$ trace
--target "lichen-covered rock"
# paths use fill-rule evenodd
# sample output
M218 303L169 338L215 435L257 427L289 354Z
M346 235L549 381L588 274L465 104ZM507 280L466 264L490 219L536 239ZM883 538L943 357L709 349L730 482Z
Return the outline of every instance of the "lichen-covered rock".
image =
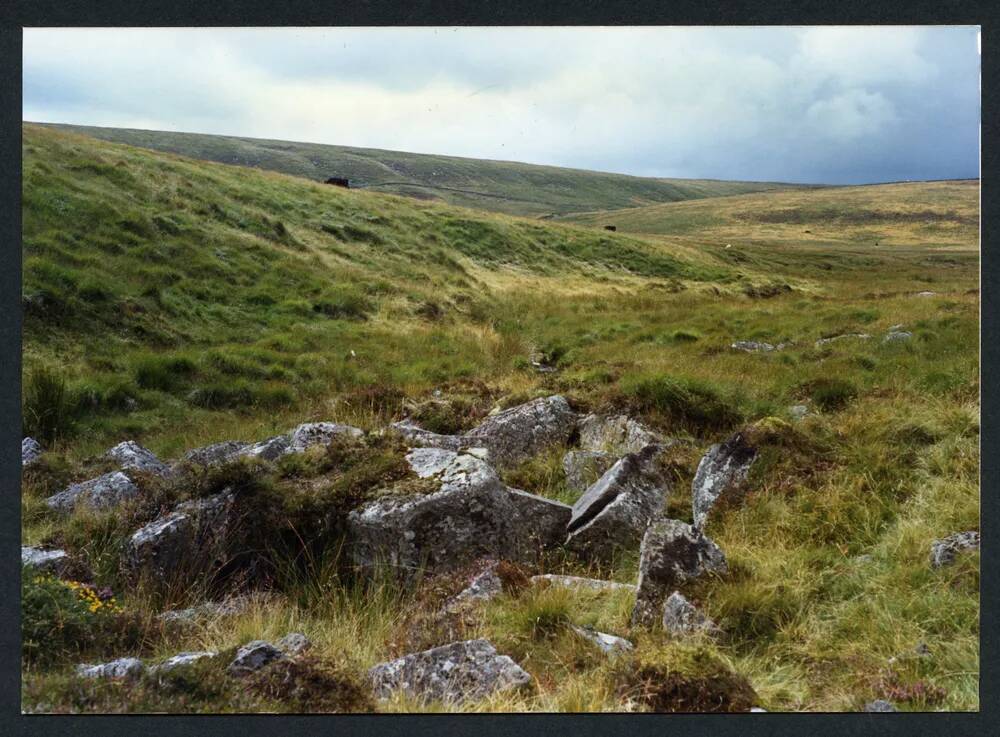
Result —
M232 493L226 491L211 497L185 502L179 505L170 513L162 516L136 531L126 543L125 562L134 575L150 573L162 579L177 571L205 570L220 563L230 526L234 499Z
M22 441L21 449L22 457L22 467L27 467L37 460L43 452L43 447L37 441L30 437L25 437Z
M895 713L899 711L891 702L880 699L865 704L862 711L868 713Z
M304 652L312 647L312 642L303 634L298 632L294 632L286 635L279 640L275 645L285 656L296 655Z
M449 644L376 665L368 673L376 697L384 700L399 690L411 697L425 702L438 701L455 704L482 699L494 693L526 687L531 681L531 676L506 655L499 655L493 645L486 640L480 639Z
M637 591L637 585L604 580L566 575L548 574L541 574L530 577L530 582L534 585L552 585L570 588L584 588L596 591L615 591L622 590Z
M590 627L580 627L575 625L571 627L577 635L597 646L606 655L613 657L632 650L634 646L631 642L623 638L613 635L597 631Z
M664 440L659 434L626 415L602 416L591 414L582 418L579 423L580 448L585 451L603 452L608 453L616 458L626 454L636 453L650 445L663 444Z
M980 533L976 531L966 531L953 534L945 538L933 541L931 548L931 567L938 568L953 563L957 554L961 551L980 548Z
M467 587L448 600L444 607L444 612L457 612L469 604L491 600L503 592L503 582L497 572L497 563L488 564L486 569L474 576Z
M664 630L675 635L685 635L697 632L711 632L717 629L715 623L701 612L700 610L678 591L674 591L664 602L662 620Z
M126 657L105 663L93 665L85 664L78 665L76 671L77 676L84 678L134 679L141 676L145 671L145 667L139 658Z
M692 483L692 500L695 527L703 528L708 520L710 510L722 496L735 493L744 482L757 455L757 451L747 440L743 433L736 433L724 442L712 446L701 460Z
M204 602L195 606L182 609L171 610L165 611L157 615L157 619L169 625L183 625L194 624L200 620L211 619L239 614L247 609L248 601L245 597L237 596L221 602Z
M578 491L584 491L595 482L618 460L618 456L602 451L572 450L565 453L562 464L565 476L566 487L571 490Z
M514 488L508 490L515 514L513 520L514 530L517 538L515 544L520 552L519 559L526 561L532 558L535 553L558 546L565 540L567 527L572 514L572 508L568 505Z
M465 436L481 440L475 444L489 449L492 463L499 466L515 465L536 455L547 448L567 443L576 430L577 415L570 407L566 399L559 394L534 400L508 409L489 417Z
M45 550L37 547L21 546L21 558L22 566L29 567L39 571L50 573L55 576L59 576L69 561L68 555L65 550L57 549Z
M911 332L899 330L901 331L893 331L889 332L884 336L883 341L884 343L899 342L907 341L914 336Z
M632 617L633 624L648 625L655 621L659 609L667 597L667 592L689 581L708 573L724 573L728 571L725 556L715 543L700 532L697 528L677 520L658 517L650 525L646 531L641 544L637 595Z
M287 452L292 453L300 453L318 445L326 445L335 437L341 435L354 438L358 438L364 435L363 431L358 428L344 424L329 422L318 422L314 423L304 423L295 428L291 434Z
M291 440L290 435L278 435L256 443L242 449L236 452L233 457L237 457L258 458L265 461L273 461L288 453Z
M808 406L803 404L796 404L798 405L793 405L788 408L788 415L794 420L802 420L808 415L809 411Z
M740 340L731 344L731 349L747 352L770 352L775 350L775 346L769 343L744 340Z
M203 659L216 657L217 653L210 651L192 651L179 653L158 664L154 665L149 668L150 672L156 674L164 674L187 666L197 662Z
M114 461L122 471L133 470L156 475L164 475L169 471L168 466L159 460L152 452L133 441L129 440L116 445L105 453L105 458Z
M632 547L638 544L651 518L663 506L670 487L657 460L663 446L651 445L639 452L625 455L582 495L572 508L572 516L567 527L568 535L565 546L581 557L602 560L609 560L617 550Z
M490 466L472 455L435 448L416 448L405 457L418 478L432 480L437 489L427 493L383 497L365 504L348 515L350 550L353 562L362 570L372 571L381 566L388 566L403 580L411 580L422 571L432 573L456 569L478 558L513 558L517 553L516 511L510 493Z
M192 465L209 467L219 465L235 459L243 452L252 446L248 443L239 441L224 441L188 451L182 458L181 462Z
M98 510L107 510L139 495L139 489L126 474L120 471L115 471L81 483L72 485L66 489L46 499L47 506L54 510L66 513L71 511L79 505L85 505Z
M227 672L233 676L243 676L259 670L268 664L285 656L281 650L270 643L260 640L256 640L248 643L239 648L233 660L227 668Z

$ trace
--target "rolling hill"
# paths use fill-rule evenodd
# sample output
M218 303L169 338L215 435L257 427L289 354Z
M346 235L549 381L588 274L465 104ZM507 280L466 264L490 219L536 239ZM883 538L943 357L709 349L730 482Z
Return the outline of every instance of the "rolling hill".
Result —
M97 138L210 161L253 167L321 181L331 177L345 177L365 188L510 214L540 217L581 211L606 210L650 204L782 189L797 189L803 186L774 183L645 178L617 174L528 164L327 145L213 135L67 125L51 126Z
M366 190L347 190L272 171L251 170L28 124L23 127L23 429L45 448L21 476L22 544L66 550L71 580L22 575L22 710L37 712L689 711L692 693L710 708L857 712L875 699L891 699L901 711L979 709L979 551L964 550L947 565L930 565L932 542L979 527L979 263L974 186L950 183L722 197L618 212L619 233L600 230L605 213L578 216L579 223L532 219ZM505 568L511 584L491 600L474 600L457 620L436 618L467 582L464 571L429 577L411 590L348 566L342 520L360 501L385 494L422 495L430 487L399 476L406 446L387 426L406 417L435 432L456 434L478 427L493 411L560 394L576 414L625 415L664 438L659 504L673 520L691 523L693 479L709 449L744 431L756 447L752 469L703 528L726 557L728 569L676 585L719 629L682 636L632 625L633 591L526 585L528 574L549 573L637 582L637 548L601 562L557 546L538 562ZM276 461L249 460L157 478L137 474L138 495L117 508L57 511L45 501L69 486L112 471L107 449L131 439L167 462L209 442L266 440L311 421L341 422L369 432ZM235 557L254 562L229 576L225 564L188 577L182 566L174 587L128 576L126 552L135 533L168 511L229 489L240 505L239 528L250 536ZM370 701L370 668L405 654L472 637L486 639L531 675L532 687L459 704L408 700ZM573 434L513 467L497 470L504 485L572 505L582 497L564 469ZM276 641L293 631L306 634L313 648L251 678L231 678L226 667L249 641ZM147 673L134 679L84 679L75 668L131 656L155 665L181 652L218 654L177 673ZM167 629L162 612L234 600L241 606ZM613 660L579 633L585 627L628 639L634 648ZM893 247L874 247L865 231L872 228Z

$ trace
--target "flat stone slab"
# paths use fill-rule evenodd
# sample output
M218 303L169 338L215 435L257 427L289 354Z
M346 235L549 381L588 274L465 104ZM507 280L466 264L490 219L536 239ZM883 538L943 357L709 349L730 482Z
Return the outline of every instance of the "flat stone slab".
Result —
M625 590L633 592L637 591L637 586L633 584L623 583L612 581L566 575L548 574L541 574L530 577L531 584L543 584L561 586L571 588L582 588L597 591L614 591Z
M632 650L634 646L629 640L613 635L597 631L592 628L573 625L572 628L576 634L595 645L606 655L613 657Z
M78 665L76 669L76 675L83 678L98 679L134 679L140 677L145 671L145 667L140 659L127 657L105 663L93 665L85 664Z
M179 653L158 664L152 666L148 669L152 673L159 674L168 673L174 670L188 666L197 662L203 659L210 659L216 657L217 653L210 651L193 651Z
M508 656L499 654L488 640L481 639L454 643L410 655L374 666L368 673L376 698L385 699L398 691L425 702L438 701L457 704L479 700L497 692L523 688L531 682L531 676Z

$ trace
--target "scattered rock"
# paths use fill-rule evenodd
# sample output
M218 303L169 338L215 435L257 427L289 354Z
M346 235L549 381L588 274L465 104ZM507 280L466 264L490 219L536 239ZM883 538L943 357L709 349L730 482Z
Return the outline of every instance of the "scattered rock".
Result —
M156 617L167 624L192 624L201 619L209 619L238 614L245 610L248 604L246 597L233 597L222 602L205 602L195 606L183 609L164 611Z
M922 291L918 293L917 292L916 296L921 297L928 297L935 296L937 292L929 291Z
M565 539L567 526L572 515L572 507L563 503L528 493L519 489L507 488L515 511L513 521L517 537L517 545L522 554L518 557L523 560L531 559L535 552L555 547L561 544Z
M815 342L815 346L818 347L837 341L850 338L865 340L870 339L872 336L868 334L858 333L852 333L850 334L846 334L820 339Z
M883 343L894 342L899 342L908 340L912 338L912 333L905 331L898 331L896 332L890 332L885 335L883 339Z
M22 457L22 467L26 467L30 465L40 457L44 450L42 446L37 441L30 437L25 437L22 441L21 449Z
M696 528L681 521L660 517L651 523L646 531L641 544L637 595L632 617L633 624L647 625L655 621L658 609L666 599L667 591L707 573L724 573L728 571L725 556L715 543Z
M767 710L759 707L751 707L749 711L751 712L749 713L768 713Z
M809 414L808 406L803 404L793 405L788 409L788 415L794 420L802 420Z
M933 541L931 548L931 568L938 568L953 563L958 552L965 550L979 549L980 545L980 533L976 531L966 531L953 534L945 538Z
M239 648L234 659L228 667L227 672L234 676L243 676L259 670L268 664L284 656L282 651L270 643L260 640L256 640L248 643Z
M354 438L361 438L365 434L361 429L347 425L329 422L319 422L301 424L292 431L287 452L292 453L301 453L317 445L327 445L335 436L344 435Z
M674 591L664 602L662 621L664 630L675 635L686 635L701 631L710 632L717 629L715 623L701 612L700 610L678 591Z
M700 462L692 483L692 498L695 527L703 528L708 519L709 512L722 496L735 494L746 480L749 470L757 455L756 449L748 443L743 433L736 433L722 443L711 446Z
M894 713L899 711L891 702L879 699L865 704L862 711L868 713Z
M303 633L294 632L286 635L276 643L276 647L286 656L293 655L297 655L304 652L312 647L312 643Z
M265 461L274 461L289 452L290 439L290 435L279 435L254 444L239 451L232 457L240 457L259 458Z
M617 461L617 457L610 453L600 451L572 450L565 454L562 462L567 488L576 491L583 491L593 484L599 478Z
M57 576L61 575L69 560L67 552L60 549L44 550L40 548L28 546L21 546L21 553L22 566L28 567Z
M746 341L737 341L731 344L731 349L749 352L770 352L776 350L775 346L766 342Z
M139 659L130 657L125 657L101 664L92 665L84 664L78 665L76 671L77 676L84 678L134 679L140 677L145 671L145 667Z
M567 528L569 534L565 546L582 557L608 560L617 549L631 547L638 543L652 516L662 507L669 492L669 485L658 464L658 457L664 446L650 445L640 452L624 456L584 493L572 508L572 516Z
M439 701L455 704L478 700L497 692L523 688L531 682L531 676L506 655L498 655L494 646L485 639L453 643L410 655L374 666L369 672L375 695L381 699L389 698L395 691L401 691L409 696L426 702Z
M133 470L156 475L165 475L169 470L168 466L159 460L152 452L133 441L129 440L115 446L105 453L104 457L117 463L121 471Z
M236 458L244 451L251 447L248 443L237 441L225 441L191 450L182 457L182 463L206 467L220 465Z
M391 495L368 502L348 515L351 558L361 570L372 571L382 565L392 567L401 578L411 580L422 570L432 573L456 569L476 558L512 558L518 554L516 520L518 516L511 494L490 466L474 456L436 448L416 448L405 456L412 469L420 478L433 480L438 485L435 491L402 496Z
M590 414L582 418L579 423L580 448L585 451L609 453L616 458L626 454L639 452L649 445L665 443L660 435L637 421L624 415L602 416Z
M156 674L161 674L168 673L179 668L185 667L206 658L212 658L216 657L217 653L210 651L195 651L191 652L183 652L169 658L161 663L150 667L150 672Z
M126 543L125 562L133 574L150 573L163 579L180 570L189 571L193 569L205 570L219 562L230 526L234 495L225 491L214 496L181 503L170 513L160 517L135 532Z
M613 657L632 650L634 646L631 642L623 638L613 635L597 631L590 627L581 627L573 625L572 628L575 633L597 646L604 654Z
M531 576L530 581L533 585L541 584L562 586L572 588L586 588L597 591L629 590L633 592L637 590L637 585L611 581L566 575L546 574Z
M98 510L110 509L139 494L139 489L128 476L120 471L115 471L81 483L72 485L66 489L46 499L47 506L56 511L67 513L82 504Z
M445 605L444 610L448 612L455 612L473 602L487 601L501 594L503 590L503 583L496 569L498 564L492 563L483 571L474 577L467 587L450 599Z

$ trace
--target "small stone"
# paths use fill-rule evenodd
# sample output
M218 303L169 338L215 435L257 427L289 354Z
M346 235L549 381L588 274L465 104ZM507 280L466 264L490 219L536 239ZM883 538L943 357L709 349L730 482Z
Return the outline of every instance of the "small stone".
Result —
M57 549L45 550L36 547L22 546L21 551L22 566L29 567L59 576L69 561L68 555L65 550Z
M76 673L79 677L86 678L135 679L142 675L146 668L138 658L126 657L105 663L94 665L82 664L77 666Z
M741 340L731 344L731 349L747 352L770 352L775 350L775 346L771 344L764 342L749 341Z
M891 702L879 699L868 703L863 706L863 711L867 713L889 713L898 712L898 710Z
M912 338L912 333L904 331L897 332L889 332L883 339L884 343L905 341Z
M709 632L717 629L715 623L705 615L678 591L674 591L664 602L662 622L665 631L675 635L686 635L701 631Z
M491 600L503 592L503 584L496 571L497 563L492 563L483 571L475 576L467 587L450 599L445 605L444 610L448 612L454 612L473 602L478 602Z
M570 588L582 588L597 591L611 591L626 590L636 592L637 586L633 584L566 575L548 574L541 574L530 577L530 583L534 585L543 584L560 586Z
M937 292L931 291L922 291L916 294L916 296L921 297L928 297L935 296Z
M294 632L286 635L276 643L276 648L286 655L296 655L306 651L312 647L312 643L303 633Z
M980 534L976 531L966 531L953 534L945 538L933 541L931 548L931 568L938 568L953 563L958 552L980 548Z
M168 466L159 460L152 452L133 441L129 440L115 446L106 452L104 457L117 463L120 470L135 470L156 475L163 475L168 472Z
M21 449L22 457L22 467L27 467L36 461L43 452L43 448L37 441L30 437L25 437L22 441Z
M575 633L597 646L604 654L613 657L632 650L634 646L631 642L623 638L613 635L597 631L590 627L581 627L573 625L572 628Z
M139 495L139 489L128 476L120 471L115 471L81 483L73 485L45 500L48 507L59 512L68 513L79 505L85 505L98 510L107 510Z
M193 652L183 652L173 656L161 663L153 666L149 669L151 673L160 674L167 673L179 668L187 666L205 658L214 658L217 653L210 651L195 651Z
M374 666L369 673L376 698L387 699L397 690L424 702L438 701L455 704L478 700L497 692L523 688L531 683L531 676L506 655L499 655L493 645L486 640L481 639L454 643L413 654Z
M789 416L794 420L803 420L808 414L808 406L801 404L789 407L788 412Z
M248 643L239 648L234 659L228 667L229 675L240 676L259 670L271 662L284 656L282 651L270 643L260 640L256 640Z

